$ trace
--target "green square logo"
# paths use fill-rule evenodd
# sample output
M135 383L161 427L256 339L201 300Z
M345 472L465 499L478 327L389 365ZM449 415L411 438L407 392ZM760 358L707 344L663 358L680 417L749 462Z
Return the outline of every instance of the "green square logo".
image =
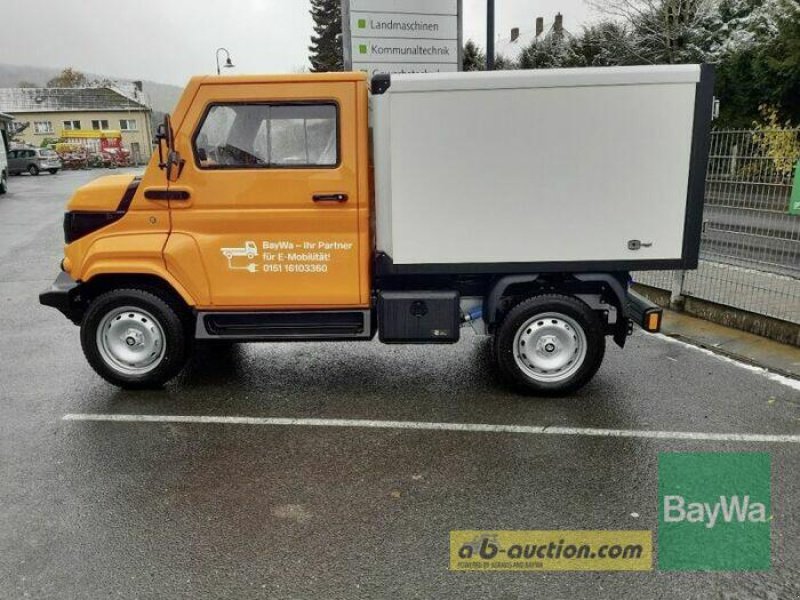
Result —
M360 44L359 47L359 53L362 54L367 54L368 48L366 44Z
M800 215L800 161L798 161L796 165L793 185L793 189L791 194L789 206L789 214L796 215Z
M357 24L359 29L365 29L366 27L366 19L359 19Z
M659 505L658 560L659 569L669 571L754 571L769 570L771 565L771 457L768 453L741 452L737 453L660 453L659 458Z

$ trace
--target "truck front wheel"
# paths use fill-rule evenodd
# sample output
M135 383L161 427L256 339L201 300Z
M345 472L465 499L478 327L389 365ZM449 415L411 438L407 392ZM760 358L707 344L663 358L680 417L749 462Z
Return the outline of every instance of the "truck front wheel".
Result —
M543 395L563 395L577 390L587 383L599 369L605 353L605 338L600 320L586 304L577 298L554 294L531 297L516 305L506 314L497 331L495 343L495 352L498 365L503 375L520 390L530 394Z
M90 304L81 326L81 343L87 360L98 374L112 384L129 389L138 389L159 387L174 377L184 366L188 353L186 332L177 311L160 297L141 289L122 289L108 292L98 297Z

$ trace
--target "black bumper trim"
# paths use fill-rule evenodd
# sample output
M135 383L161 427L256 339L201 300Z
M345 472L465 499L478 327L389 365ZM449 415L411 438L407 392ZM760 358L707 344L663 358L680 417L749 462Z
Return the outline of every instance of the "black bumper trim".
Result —
M58 310L74 323L78 323L82 317L82 310L80 306L76 301L77 294L80 284L74 280L66 273L62 272L58 276L52 285L46 290L40 293L39 298L40 304L55 308Z
M644 330L651 333L656 333L660 331L663 313L663 309L650 301L646 298L628 289L627 296L627 304L628 314L632 322ZM659 315L655 321L655 327L651 327L648 323L650 316L654 314Z

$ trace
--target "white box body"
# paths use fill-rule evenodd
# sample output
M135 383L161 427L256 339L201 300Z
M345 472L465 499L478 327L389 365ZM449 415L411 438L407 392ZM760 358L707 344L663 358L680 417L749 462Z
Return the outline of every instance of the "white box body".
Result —
M376 246L396 267L433 265L468 271L493 270L586 270L631 269L640 263L651 268L673 268L692 260L702 212L702 180L699 199L691 194L690 171L705 170L705 157L698 157L698 128L709 123L695 123L702 68L696 65L648 67L599 68L391 76L389 88L371 98L376 190Z

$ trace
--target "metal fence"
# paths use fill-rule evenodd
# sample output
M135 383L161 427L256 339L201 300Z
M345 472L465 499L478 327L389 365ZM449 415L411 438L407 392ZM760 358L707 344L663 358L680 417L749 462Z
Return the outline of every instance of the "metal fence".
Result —
M712 132L706 188L699 269L686 272L642 272L633 274L637 282L672 292L673 298L680 295L697 298L800 324L800 211L790 211L794 169L800 154L800 129L773 130L721 130Z

